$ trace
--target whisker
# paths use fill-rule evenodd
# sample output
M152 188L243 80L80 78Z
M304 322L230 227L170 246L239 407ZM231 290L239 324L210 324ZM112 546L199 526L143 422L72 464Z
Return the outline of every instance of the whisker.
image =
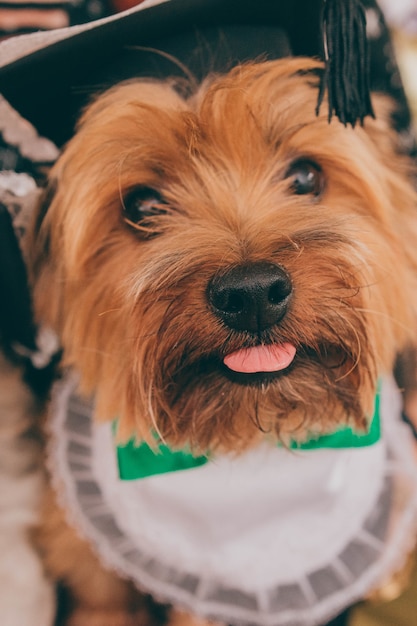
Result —
M198 85L197 79L188 67L183 63L176 57L172 55L165 51L150 47L137 45L130 45L125 47L129 50L134 50L153 53L171 62L175 65L182 71L189 81L191 86L194 91L197 89Z
M166 441L161 432L158 426L153 406L153 388L150 384L148 391L147 406L150 419L152 425L161 442L166 445ZM153 375L150 379L153 380Z
M357 311L382 317L397 325L397 327L412 333L413 329L412 328L407 326L392 316L384 312L372 309L360 308L356 308Z
M98 314L99 317L101 317L108 314L109 313L116 312L121 310L121 307L117 308L109 309Z

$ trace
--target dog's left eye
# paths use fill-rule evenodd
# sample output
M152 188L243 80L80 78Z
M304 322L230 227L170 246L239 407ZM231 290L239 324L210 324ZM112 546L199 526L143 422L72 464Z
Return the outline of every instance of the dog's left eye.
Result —
M301 195L310 194L316 196L320 195L324 187L324 177L321 167L316 163L308 159L298 159L291 164L287 172L285 177L290 180L291 190L295 195Z
M127 193L123 200L123 216L126 222L130 225L145 230L151 230L156 234L153 226L154 218L160 215L166 214L168 207L167 203L161 194L157 191L149 187L138 187Z

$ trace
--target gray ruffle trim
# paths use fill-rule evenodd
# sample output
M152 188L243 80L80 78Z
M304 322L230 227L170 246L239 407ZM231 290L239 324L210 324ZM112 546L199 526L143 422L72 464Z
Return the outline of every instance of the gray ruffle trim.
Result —
M363 597L379 581L390 572L400 567L412 545L417 513L417 473L399 459L397 450L390 449L385 479L376 506L365 522L361 530L332 563L317 571L308 572L302 580L295 580L288 584L250 594L237 589L221 586L214 581L166 565L136 546L118 525L111 509L105 499L92 470L92 405L75 394L76 379L70 378L58 384L54 394L52 436L50 451L50 465L64 506L67 510L71 521L92 543L104 564L124 577L132 579L140 589L154 595L158 600L175 604L207 618L247 626L313 626L326 622L345 608ZM390 524L393 498L398 499L398 488L402 493L402 511L396 511L396 526L394 532ZM400 451L408 436L403 424L397 425L396 439Z

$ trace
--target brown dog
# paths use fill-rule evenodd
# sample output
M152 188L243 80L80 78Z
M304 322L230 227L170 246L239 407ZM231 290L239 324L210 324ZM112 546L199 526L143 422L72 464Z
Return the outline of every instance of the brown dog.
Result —
M84 113L76 133L51 173L50 190L36 220L32 258L37 319L57 331L63 347L63 364L79 373L82 396L95 395L94 418L100 423L118 418L118 438L152 442L155 434L176 449L190 446L194 454L243 454L267 439L287 444L305 441L312 432L320 436L344 425L365 431L372 412L378 378L391 371L398 352L415 340L417 305L417 195L411 183L411 163L399 154L396 135L390 128L390 104L383 98L375 98L376 117L353 129L315 113L316 85L321 66L313 60L297 59L239 66L226 75L210 78L188 98L168 83L134 81L119 85L98 98ZM70 625L123 626L142 623L143 609L132 587L101 568L89 549L67 526L51 497L45 512L42 539L48 570L71 589L75 602Z

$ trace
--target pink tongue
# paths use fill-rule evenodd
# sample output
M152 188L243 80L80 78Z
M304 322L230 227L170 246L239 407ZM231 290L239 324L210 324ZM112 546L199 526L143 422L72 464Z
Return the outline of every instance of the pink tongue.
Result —
M296 351L296 347L289 343L271 345L262 345L250 348L239 350L228 355L224 359L224 364L230 369L236 372L245 373L272 372L278 371L284 369L290 365L294 358Z

